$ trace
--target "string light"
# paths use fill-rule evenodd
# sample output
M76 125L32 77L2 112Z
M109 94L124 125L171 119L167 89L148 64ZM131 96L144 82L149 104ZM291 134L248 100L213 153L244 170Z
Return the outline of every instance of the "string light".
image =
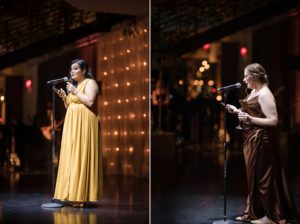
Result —
M132 147L131 148L130 146L129 151L131 154L134 150L134 148Z
M102 73L105 78L103 81L103 105L108 107L103 112L103 125L105 140L103 141L104 145L110 147L109 157L114 159L108 160L108 165L110 169L119 168L118 163L118 157L114 157L118 152L123 151L130 153L133 153L138 147L134 141L128 145L127 140L132 141L131 137L144 137L147 133L145 119L148 115L145 111L137 112L134 108L140 104L146 105L149 96L139 91L134 94L138 86L138 84L146 85L151 81L147 76L145 71L149 65L147 59L142 60L137 58L140 55L138 51L145 53L148 49L149 45L144 41L134 48L129 47L127 39L123 38L123 36L117 36L115 43L112 49L116 59L112 59L114 56L110 53L106 53L100 62L101 63L100 68L103 68ZM132 128L127 126L128 125L123 126L123 121L131 125L133 121L142 122L143 125L141 129L132 130ZM134 173L135 164L128 161L129 158L125 158L123 162L123 167ZM130 74L135 74L142 75L142 79L133 81L135 77ZM123 112L129 106L133 109L130 113L123 114ZM140 35L142 34L146 38L147 29L142 28ZM130 53L133 57L137 52L136 61L129 61L135 58L129 56ZM119 60L128 63L121 67ZM137 68L145 69L141 74ZM120 75L124 76L123 80L118 77ZM146 163L143 169L148 169ZM145 158L149 156L148 154L144 154ZM131 104L122 105L125 102ZM123 87L128 87L127 89L123 89ZM118 42L120 41L125 41L122 43ZM108 76L114 74L116 76ZM126 142L122 141L126 138ZM146 145L146 152L148 150ZM112 40L108 43L111 44Z

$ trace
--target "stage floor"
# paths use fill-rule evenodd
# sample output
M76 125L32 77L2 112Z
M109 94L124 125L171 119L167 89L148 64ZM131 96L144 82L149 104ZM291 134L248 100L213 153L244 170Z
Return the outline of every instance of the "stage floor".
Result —
M211 148L203 148L199 149L191 147L183 149L176 149L176 158L173 162L167 159L158 159L152 158L152 177L151 181L152 185L151 204L151 224L210 224L218 220L223 220L224 209L223 184L223 162L224 160L223 149ZM242 153L238 151L233 152L229 151L227 171L228 178L227 183L227 200L226 204L228 220L234 221L235 217L243 213L246 203L247 188L246 183L246 172ZM289 156L289 178L290 186L299 212L300 210L300 169L299 156ZM242 222L233 222L241 224Z
M106 176L104 179L104 199L99 202L98 207L86 208L75 208L66 206L62 208L52 209L45 209L41 208L41 204L51 202L51 175L31 172L26 174L19 172L13 173L0 174L0 223L20 223L24 224L29 223L43 223L66 224L97 224L95 223L108 224L139 223L143 224L149 222L149 183L147 179L123 177L117 176Z

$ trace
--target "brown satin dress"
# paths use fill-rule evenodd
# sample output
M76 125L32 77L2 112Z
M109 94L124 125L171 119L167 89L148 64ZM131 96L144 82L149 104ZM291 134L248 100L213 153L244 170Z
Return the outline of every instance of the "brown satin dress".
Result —
M292 198L287 180L286 167L287 152L281 152L276 142L275 129L273 128L260 127L255 125L243 122L243 138L244 142L243 146L243 150L246 166L248 189L247 207L246 212L251 220L254 220L266 216L276 222L284 219L299 223L297 220L299 216ZM265 117L263 113L258 100L258 96L257 96L249 100L240 100L243 111L251 115L251 116L263 118Z

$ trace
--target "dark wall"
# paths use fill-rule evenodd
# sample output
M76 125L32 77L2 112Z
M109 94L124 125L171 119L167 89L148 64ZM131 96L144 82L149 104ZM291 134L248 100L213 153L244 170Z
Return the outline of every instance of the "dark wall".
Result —
M72 60L77 59L84 59L90 66L92 70L95 77L97 77L96 70L97 72L97 48L96 44L94 44L89 46L78 49L74 49L73 51L67 52L57 57L51 59L44 62L39 65L38 74L38 88L37 111L38 115L42 115L46 113L47 102L52 101L52 92L51 90L52 86L45 83L49 80L65 77L69 75L70 64ZM64 116L65 112L64 106L60 98L56 97L56 114L58 118ZM65 83L61 83L57 85L57 88L65 88Z
M5 87L6 92L5 93L7 105L6 104L6 109L7 123L11 123L13 119L14 120L20 122L22 121L23 109L23 87L24 81L22 76L8 76L6 79L6 89Z

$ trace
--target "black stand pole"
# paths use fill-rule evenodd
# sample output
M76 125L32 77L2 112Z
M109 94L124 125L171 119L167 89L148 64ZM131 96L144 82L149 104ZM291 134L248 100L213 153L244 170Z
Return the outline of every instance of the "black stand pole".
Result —
M224 123L223 128L224 126L224 177L223 181L224 187L223 185L224 195L224 215L223 220L214 221L213 224L231 224L235 222L228 220L227 219L227 213L226 215L227 209L226 211L227 207L227 154L226 135L226 116L227 112L226 108L227 100L227 90L225 90L224 92L223 90L224 108Z
M56 143L55 138L55 84L57 83L53 83L52 86L52 120L51 141L51 157L52 163L51 161L52 175L51 186L53 187L51 188L52 192L54 192L55 186L55 176L56 178L55 171L55 147ZM63 207L63 204L53 202L54 200L52 199L52 203L48 203L42 204L42 208L58 208Z

